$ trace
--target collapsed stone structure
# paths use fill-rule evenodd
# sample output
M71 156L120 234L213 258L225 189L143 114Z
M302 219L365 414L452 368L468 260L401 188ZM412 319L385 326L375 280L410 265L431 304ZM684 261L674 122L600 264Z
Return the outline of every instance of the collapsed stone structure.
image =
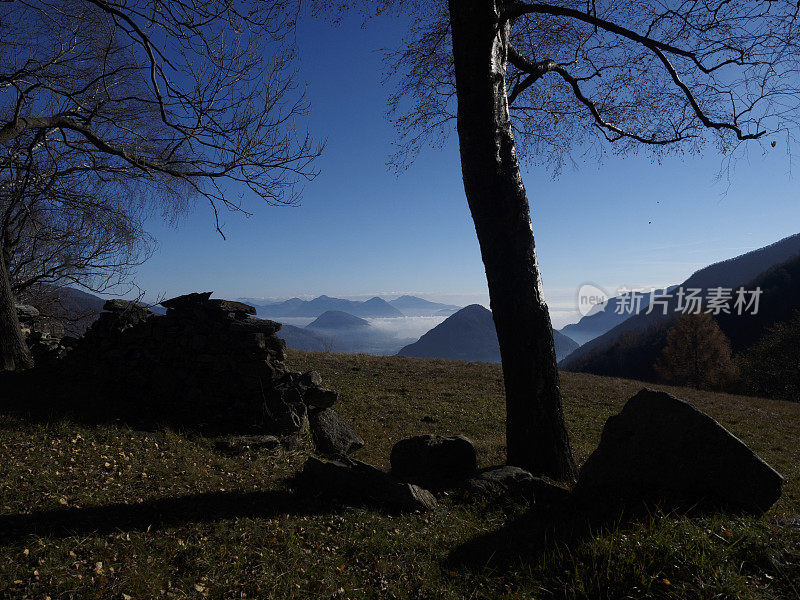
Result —
M60 362L65 383L72 389L72 396L92 404L99 411L107 410L126 420L141 418L181 426L201 425L207 430L256 432L281 436L308 432L313 422L312 438L319 441L325 455L342 455L361 447L363 443L354 430L330 408L338 401L338 394L323 387L321 378L316 372L296 373L286 367L286 343L276 335L282 325L275 322L255 318L255 308L239 302L211 298L211 292L184 295L161 303L167 310L165 315L159 315L132 301L108 300L103 312Z
M325 388L317 372L298 373L287 369L285 342L277 336L281 324L255 318L255 308L239 302L211 298L211 292L184 295L161 303L168 311L161 316L131 301L109 300L100 316L81 339L57 338L30 325L39 314L31 307L17 307L32 349L58 366L45 371L58 377L58 385L42 385L33 374L37 389L59 390L72 407L101 411L130 422L144 417L147 421L250 434L217 442L218 449L231 452L277 446L279 437L309 432L319 454L335 458L329 462L310 457L296 479L297 486L311 494L357 504L373 504L401 510L431 510L437 506L436 492L455 492L471 497L519 495L540 503L558 505L570 502L602 511L652 505L675 510L707 506L717 509L763 513L781 496L783 478L720 424L690 405L663 392L643 389L606 423L599 446L582 467L576 488L570 491L511 465L478 470L474 445L464 436L421 435L399 441L392 450L389 470L346 457L365 444L352 427L333 410L339 394Z
M37 365L46 364L64 357L75 339L67 336L63 324L56 319L41 315L39 310L33 306L25 304L15 304L17 315L23 335Z

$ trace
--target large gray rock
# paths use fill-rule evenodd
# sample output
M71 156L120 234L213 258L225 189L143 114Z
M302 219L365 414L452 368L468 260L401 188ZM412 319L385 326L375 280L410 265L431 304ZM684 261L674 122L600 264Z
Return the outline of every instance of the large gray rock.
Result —
M316 449L322 454L330 456L343 456L364 447L364 441L358 434L349 422L343 419L332 409L328 408L320 411L310 411L309 420L312 437Z
M461 435L449 437L427 434L404 439L396 443L391 452L390 459L393 477L410 482L438 487L446 487L449 482L463 478L477 469L477 456L472 441Z
M374 505L393 510L410 511L418 510L423 511L431 510L437 506L436 500L430 492L418 486L394 480L385 470L347 457L333 461L323 461L312 457L308 459L297 479L297 485L301 492L314 495L329 500L336 500L357 505Z
M657 504L669 508L687 508L705 506L760 513L766 511L780 497L783 478L744 444L713 419L690 405L664 392L643 389L627 403L619 414L608 419L604 427L599 446L583 465L574 492L576 497L608 508L644 502Z

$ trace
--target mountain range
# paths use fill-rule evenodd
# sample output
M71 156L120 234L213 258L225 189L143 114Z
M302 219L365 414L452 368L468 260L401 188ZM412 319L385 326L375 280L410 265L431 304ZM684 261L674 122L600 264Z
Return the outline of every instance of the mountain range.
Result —
M458 311L462 307L429 301L415 296L404 295L388 302L389 304L401 311L403 315L411 317L418 316L448 316Z
M342 311L331 310L325 312L304 328L283 324L278 336L283 338L290 349L352 353L366 353L380 355L391 355L396 353L399 349L414 339L400 338L392 332L371 325L368 321Z
M305 328L310 329L344 331L362 330L371 327L370 323L363 319L341 311L326 311Z
M261 317L273 319L295 317L311 317L315 318L327 311L341 311L361 318L400 317L405 316L402 312L381 298L375 297L363 302L330 297L323 295L311 300L306 300L295 298L280 302L256 305L257 314Z
M602 335L628 319L631 315L620 307L620 303L624 301L619 295L608 299L605 303L596 306L590 313L583 317L576 323L567 325L558 330L581 345L585 344L593 339ZM650 304L650 295L643 295L641 299L641 309L646 309ZM673 290L674 286L666 289L667 293Z
M679 286L670 286L669 291L679 287L706 290L717 287L731 288L737 286L747 284L763 272L792 258L800 252L800 234L795 234L764 247L706 267L697 271ZM578 323L565 326L560 331L582 344L577 353L569 360L576 359L596 349L610 344L625 332L644 330L658 323L664 311L660 308L649 315L644 314L649 304L649 297L646 293L642 298L640 314L631 316L630 313L617 314L616 310L620 301L618 296L607 301L604 311L593 312L581 319ZM669 307L668 313L672 313L675 306L675 301Z
M797 294L800 283L800 233L768 246L699 270L680 285L684 290L693 289L709 290L720 287L734 290L743 287L748 291L761 287L760 314L747 316L721 314L715 317L722 330L730 338L734 352L740 352L753 343L764 333L765 328L778 321L788 319L793 309L800 306L800 299ZM607 332L585 344L562 361L561 366L567 370L613 376L654 380L653 363L665 345L667 332L680 313L676 310L678 301L674 294L667 304L666 316L661 307L648 315L644 309Z
M480 305L475 304L463 308L422 336L418 341L403 348L398 352L399 356L431 358L441 358L470 361L501 362L499 345L491 311ZM554 330L554 338L557 358L563 358L579 346L575 341Z

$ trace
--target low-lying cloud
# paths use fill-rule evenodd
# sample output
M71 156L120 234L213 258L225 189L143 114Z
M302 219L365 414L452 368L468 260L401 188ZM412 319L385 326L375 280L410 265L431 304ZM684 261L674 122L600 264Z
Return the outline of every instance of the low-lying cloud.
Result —
M366 319L372 326L396 337L401 338L412 338L417 339L444 321L448 317L442 316L431 316L429 317L407 317L385 318L372 318Z

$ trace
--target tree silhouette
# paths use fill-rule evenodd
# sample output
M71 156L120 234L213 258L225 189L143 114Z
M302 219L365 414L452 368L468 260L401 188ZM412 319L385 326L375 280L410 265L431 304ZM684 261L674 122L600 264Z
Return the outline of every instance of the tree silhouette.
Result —
M399 87L389 103L401 142L396 162L405 166L424 144L440 145L455 128L458 134L464 188L479 241L502 358L507 406L506 437L509 463L560 479L573 479L575 468L564 420L559 379L548 308L544 297L527 195L517 155L558 169L570 160L572 150L605 152L609 144L618 154L649 147L657 158L666 152L697 153L707 144L730 156L746 141L761 141L766 149L777 142L770 134L781 133L781 140L792 140L800 108L798 89L800 24L796 1L726 0L678 3L638 0L524 2L519 0L383 0L368 3L343 0L333 4L341 9L359 3L366 10L393 10L413 17L404 45L387 56Z
M240 211L243 192L248 192L269 203L293 203L297 197L297 185L316 175L311 164L321 150L298 126L308 107L293 82L295 0L257 0L241 3L212 0L177 1L157 0L31 0L0 3L0 217L0 371L32 366L19 331L10 272L21 264L15 253L19 234L38 224L36 239L48 238L51 248L72 237L76 223L86 231L115 236L138 235L136 221L126 217L152 205L167 216L185 210L196 197L209 201L215 213L222 205ZM111 262L120 257L116 250L131 245L100 242L100 257L111 247ZM95 269L97 262L68 259L66 263ZM119 227L107 228L116 214Z

